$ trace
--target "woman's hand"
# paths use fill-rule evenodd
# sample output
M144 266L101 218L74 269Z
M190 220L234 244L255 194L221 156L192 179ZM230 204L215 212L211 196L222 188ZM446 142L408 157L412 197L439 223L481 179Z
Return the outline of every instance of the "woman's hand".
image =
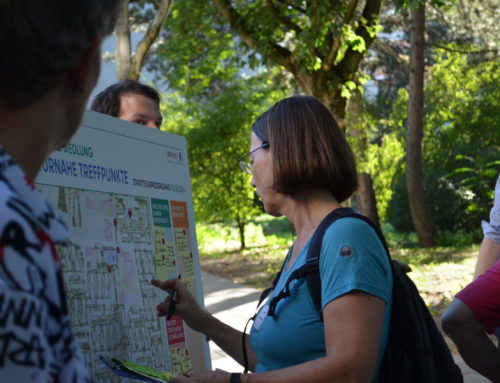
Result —
M181 375L177 376L175 382L180 383L230 383L230 373L219 369L214 370L216 371L209 371L198 373L194 373L188 376L186 375Z
M242 340L242 332L236 330L217 319L200 307L195 298L188 290L181 280L177 279L171 279L166 281L152 280L153 285L167 292L172 295L176 289L176 301L174 313L180 316L191 329L202 333L212 340L223 350L229 355L241 364L243 363ZM187 378L193 377L202 380L190 380L195 382L197 381L217 382L220 380L203 380L205 379L220 378L222 373L219 371L214 371L202 376L195 374ZM169 311L171 300L171 296L167 296L165 300L157 306L158 316L166 316ZM251 348L247 343L247 349L251 369L256 364L256 358ZM227 379L220 382L229 383L229 375L227 375Z
M210 315L199 306L195 298L188 290L182 281L176 278L165 281L161 281L155 279L150 282L155 286L171 294L161 303L157 306L158 316L166 316L170 307L172 296L174 289L177 290L177 296L174 314L181 316L188 326L197 331L203 332L203 321Z

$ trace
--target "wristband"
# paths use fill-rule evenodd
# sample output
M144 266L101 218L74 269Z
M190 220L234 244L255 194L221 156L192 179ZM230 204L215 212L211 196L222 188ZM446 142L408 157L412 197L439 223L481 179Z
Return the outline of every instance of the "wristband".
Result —
M240 383L240 378L242 374L240 373L231 373L230 376L230 383Z

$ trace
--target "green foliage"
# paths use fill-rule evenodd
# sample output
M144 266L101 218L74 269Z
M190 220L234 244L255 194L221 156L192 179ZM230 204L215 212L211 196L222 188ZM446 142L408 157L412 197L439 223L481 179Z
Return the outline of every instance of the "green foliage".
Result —
M348 80L350 81L346 81L342 86L341 95L343 98L349 99L351 96L351 92L355 90L356 88L356 84L352 81Z
M156 63L164 70L164 78L175 92L166 96L167 129L187 135L189 147L197 217L199 221L211 222L230 219L239 223L246 223L257 210L244 210L251 205L253 194L248 177L238 171L236 160L248 146L249 127L253 119L284 92L277 90L274 95L268 89L280 89L282 84L297 86L282 69L260 74L263 69L277 68L271 57L277 45L289 51L293 62L298 64L293 73L307 76L308 84L333 93L337 91L345 99L353 99L359 94L367 75L357 73L339 78L333 71L311 80L326 67L326 57L334 51L336 61L329 66L338 65L347 52L365 52L367 47L359 31L363 26L371 37L381 29L378 20L368 22L356 13L349 23L342 23L342 16L346 15L348 2L317 2L317 9L299 1L273 3L278 9L272 10L265 1L244 2L232 1L233 6L240 13L242 25L256 38L254 47L245 46L221 17L212 2L183 1L174 3L164 34L165 43L160 44ZM425 182L442 243L477 240L479 233L479 220L487 216L495 177L499 169L498 98L498 63L470 61L466 56L442 51L430 58L426 91L424 158ZM390 222L396 230L409 232L413 229L406 196L404 152L407 91L401 88L395 101L387 101L389 117L382 107L370 116L360 116L355 128L361 131L353 145L359 158L359 169L371 173L374 183L379 214L383 221ZM456 238L447 233L454 231L471 234ZM223 195L225 191L232 196L239 195L241 200L233 200ZM448 46L448 51L468 48ZM399 20L397 31L404 22ZM402 87L398 82L392 89ZM391 67L386 72L398 71ZM338 49L332 49L334 41Z
M487 218L493 195L494 184L500 171L500 132L499 128L500 114L500 63L494 61L471 64L463 54L438 51L436 55L437 62L432 69L432 78L426 89L425 154L426 167L430 168L435 184L436 197L440 194L444 201L437 201L442 207L435 212L440 216L447 210L451 210L458 219L449 218L442 223L443 229L468 231L478 227L480 219ZM450 202L454 202L454 206L450 206Z
M499 44L500 40L497 27L499 10L499 5L497 0L461 0L459 1L448 1L446 6L439 9L432 7L427 7L427 16L428 24L433 29L432 33L433 39L443 42L456 44L454 47L461 51L466 51L475 52L474 60L491 60L498 57L499 53ZM472 43L475 45L471 50L468 45Z
M341 27L342 35L341 44L335 62L337 64L342 61L348 49L350 48L355 51L362 53L366 50L366 45L365 41L361 36L357 35L351 26L347 24Z
M158 45L155 55L150 57L148 69L155 71L171 88L181 92L184 98L191 98L210 97L215 92L219 92L226 82L231 81L238 73L242 58L237 49L237 45L224 22L223 23L212 1L183 0L173 2L171 13L162 33L164 41Z
M381 222L387 221L389 204L393 197L396 183L404 165L405 141L403 121L406 116L406 107L404 103L407 98L406 90L401 90L400 98L395 105L394 110L388 119L378 120L369 113L357 110L348 114L348 123L351 134L348 138L353 149L358 155L358 170L371 175L376 198L377 210ZM363 104L363 100L359 98L351 101Z
M418 246L418 239L415 232L411 232L397 231L391 224L387 223L382 223L382 231L385 237L389 247L392 249L394 248L398 249L405 248L414 248Z
M388 205L393 196L395 179L403 163L405 153L404 142L398 137L398 133L394 132L383 136L380 143L370 144L365 155L367 172L372 175L377 203L377 210L380 218L383 222L387 216Z
M281 257L286 253L282 249L289 247L293 243L294 235L290 222L285 217L277 218L266 215L260 215L251 219L246 226L247 246L248 249L268 248L269 249L279 249L279 257ZM229 222L222 222L218 223L197 223L197 237L200 250L205 256L215 258L223 256L223 253L236 251L239 247L239 241L237 229ZM258 256L259 252L255 250L254 251ZM266 252L271 253L269 250Z
M252 122L264 111L283 95L279 90L271 91L269 85L271 77L265 73L260 76L227 84L224 91L210 99L199 103L186 103L179 94L173 93L165 97L164 113L168 130L186 136L188 147L195 213L198 222L212 222L232 220L239 226L245 226L250 218L260 212L253 202L253 189L250 184L250 176L242 171L238 165L238 158L248 150Z
M472 244L477 242L477 238L480 230L479 224L474 232L469 232L459 231L455 232L447 231L442 231L438 233L438 242L440 246L449 247L464 248L469 246Z
M496 62L469 62L466 55L447 51L438 51L435 58L436 63L430 70L429 80L425 89L424 146L424 162L425 186L434 221L440 233L438 239L440 244L451 245L463 245L479 241L481 237L480 219L487 219L493 196L494 185L500 170L500 137L498 121L500 121L500 64ZM412 227L406 195L404 165L396 173L396 180L393 186L393 195L389 204L387 219L397 230L411 231ZM407 94L400 92L393 114L387 124L393 126L402 126L406 117ZM450 235L453 233L468 233L461 235Z

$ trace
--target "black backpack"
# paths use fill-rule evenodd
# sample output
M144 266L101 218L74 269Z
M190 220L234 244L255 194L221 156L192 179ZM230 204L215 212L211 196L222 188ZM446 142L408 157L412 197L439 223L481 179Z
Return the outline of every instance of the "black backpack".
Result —
M463 383L463 377L460 369L455 363L448 347L415 285L406 273L411 270L407 265L391 259L387 244L381 231L366 217L349 208L338 208L327 215L317 228L311 240L305 264L291 274L285 285L284 289L275 297L270 300L268 315L274 316L276 307L279 300L290 295L289 284L294 279L305 278L313 301L321 318L321 282L319 270L319 260L324 233L329 226L338 219L349 217L360 219L369 224L376 232L385 249L390 261L393 278L393 297L388 343L379 372L379 383L394 383L398 382L411 383ZM280 270L273 283L273 287L265 290L260 297L259 305L263 300L276 285L281 273Z

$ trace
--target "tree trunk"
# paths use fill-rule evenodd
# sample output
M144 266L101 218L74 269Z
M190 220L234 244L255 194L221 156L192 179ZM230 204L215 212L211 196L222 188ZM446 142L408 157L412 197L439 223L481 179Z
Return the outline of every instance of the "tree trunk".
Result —
M132 65L133 67L129 75L130 79L138 80L147 54L153 43L158 37L164 22L169 13L172 2L171 0L162 0L157 9L155 16L149 25L147 30L144 35L143 39L137 45L135 53L132 59Z
M350 136L353 142L351 146L354 152L358 154L358 160L362 160L368 148L368 142L366 128L368 124L366 117L366 112L361 94L357 90L349 100L347 105L346 124L349 128L345 133ZM380 227L379 219L377 210L375 193L372 180L371 175L360 170L358 174L358 188L356 192L356 197L357 207L360 212L372 220L376 225Z
M406 151L407 159L406 182L410 208L413 221L420 245L424 247L436 246L434 226L428 207L425 195L422 153L423 127L423 110L424 96L423 92L424 78L424 55L425 33L425 5L422 1L416 9L412 11L411 49L410 60L409 91L407 130L407 146Z
M343 98L340 94L340 90L336 90L326 94L318 95L312 94L318 98L329 108L337 123L343 132L346 133L346 113L347 99Z
M127 79L131 70L131 49L130 34L128 12L128 1L123 1L117 23L115 32L117 44L116 53L116 75L119 80Z
M374 223L380 228L380 224L378 214L376 206L376 200L374 191L373 187L373 183L370 175L366 173L358 173L358 179L359 185L357 193L357 198L356 200L358 209L361 213L369 218Z
M242 250L246 248L245 235L245 222L239 216L235 219L237 220L237 225L239 233L240 241L240 250Z
M136 47L135 53L132 54L130 35L130 29L128 8L129 0L123 2L120 12L115 32L117 41L116 58L116 73L118 80L130 79L138 81L146 57L151 47L158 37L162 26L169 13L172 1L170 0L162 0L160 3L153 19L145 32L143 37Z

